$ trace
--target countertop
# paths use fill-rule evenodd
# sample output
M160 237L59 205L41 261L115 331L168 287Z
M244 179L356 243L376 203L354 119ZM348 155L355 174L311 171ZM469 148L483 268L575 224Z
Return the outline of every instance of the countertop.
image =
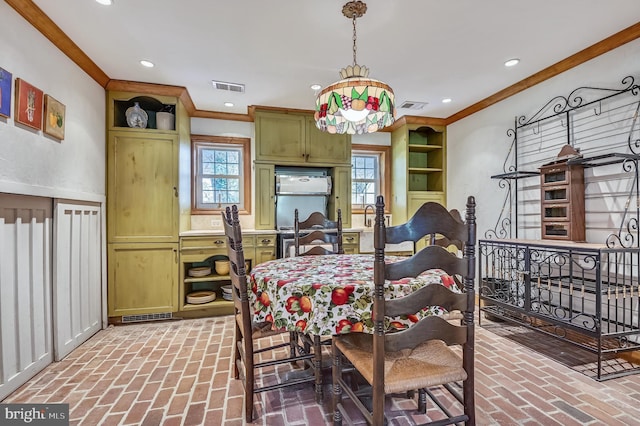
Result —
M369 228L353 228L343 229L343 233L352 232L350 233L356 232L360 234L359 249L360 253L373 253L373 227ZM183 237L224 236L224 231L222 230L191 230L181 232L178 236ZM413 252L413 242L405 242L398 244L388 244L385 249L390 252ZM276 230L265 230L243 229L241 233L249 235L265 234L276 235L280 232ZM291 230L286 232L292 232Z
M192 230L180 232L179 235L181 237L187 237L210 236L220 236L224 235L224 231L221 229L217 230ZM247 229L243 229L242 232L244 234L271 234L276 235L280 232L276 230L265 230ZM356 232L360 233L368 230L373 231L373 228L349 228L347 229L343 229L343 233L346 232ZM294 231L290 230L289 233Z

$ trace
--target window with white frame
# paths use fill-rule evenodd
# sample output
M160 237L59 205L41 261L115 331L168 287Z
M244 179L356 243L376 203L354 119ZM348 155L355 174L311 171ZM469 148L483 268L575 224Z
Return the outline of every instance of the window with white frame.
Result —
M384 195L386 200L387 196L386 192L389 186L386 180L390 179L390 171L388 165L387 159L389 151L389 147L385 146L368 146L358 146L362 149L352 150L352 211L362 211L367 204L375 204L377 195Z
M192 139L192 152L193 156L192 173L192 185L193 189L192 200L192 213L208 213L222 210L228 206L237 205L239 210L247 213L250 209L250 178L249 139L241 138L200 137Z

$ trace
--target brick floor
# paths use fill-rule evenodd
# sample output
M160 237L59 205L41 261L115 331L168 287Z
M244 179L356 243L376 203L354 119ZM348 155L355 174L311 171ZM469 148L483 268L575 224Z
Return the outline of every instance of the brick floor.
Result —
M199 319L118 326L102 330L60 362L52 364L2 402L9 403L31 403L66 402L70 404L71 425L242 425L242 390L239 382L231 378L231 353L233 322L231 316ZM575 363L581 360L579 351L563 348L550 339L545 353L542 335L519 337L515 329L508 326L483 322L476 332L476 382L477 424L485 425L633 425L640 419L640 374L599 382L578 371ZM308 425L331 424L330 387L326 386L324 400L320 405L315 402L313 386L309 384L262 393L256 396L257 425ZM425 415L417 415L413 401L398 396L387 401L389 412L399 415L389 425L411 425L439 415L431 410Z

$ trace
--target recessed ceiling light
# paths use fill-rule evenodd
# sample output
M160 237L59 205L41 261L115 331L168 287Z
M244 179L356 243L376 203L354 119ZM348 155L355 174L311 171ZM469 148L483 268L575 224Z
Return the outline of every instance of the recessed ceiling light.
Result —
M442 98L442 103L449 103L453 100L450 98L444 98L443 100Z
M154 64L152 62L145 60L141 60L140 63L142 65L149 68L154 67Z
M520 61L519 59L515 58L508 60L503 64L507 67L511 67L517 65Z
M106 5L111 5L113 4L113 0L96 0L99 4Z
M318 84L314 84L310 86L312 90L316 91L321 89L322 87L322 86Z
M225 101L224 106L228 107L232 107L235 105L231 102L226 102Z

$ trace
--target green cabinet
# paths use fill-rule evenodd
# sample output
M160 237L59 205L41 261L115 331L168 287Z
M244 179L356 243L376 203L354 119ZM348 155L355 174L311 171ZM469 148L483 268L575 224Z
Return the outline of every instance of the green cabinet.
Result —
M233 301L224 299L222 286L230 284L230 278L228 274L220 274L216 271L215 264L216 260L228 260L227 253L226 237L222 235L180 237L180 282L178 295L179 299L179 310L182 316L225 315L234 313ZM215 300L204 303L190 303L188 297L191 293L200 291L212 291L216 293ZM245 258L250 261L253 253L253 238L246 239L243 235L243 247L245 251ZM192 268L206 268L210 268L209 274L191 274ZM189 311L193 314L188 315Z
M342 215L343 228L351 228L351 190L352 184L351 167L342 166L332 168L332 194L329 200L328 208L328 212L330 219L335 220L337 219L337 210L340 208Z
M394 225L406 222L420 205L426 201L437 201L443 204L446 202L446 135L444 126L428 125L405 125L392 132L392 191L391 210Z
M360 252L359 235L361 235L357 232L343 232L343 249L345 254L357 254Z
M216 260L228 260L227 241L225 235L199 235L197 236L184 236L180 238L180 280L179 291L177 295L179 302L178 309L182 317L197 317L207 315L226 315L234 313L234 301L225 299L222 287L230 284L230 276L226 273L221 274L216 269L215 264ZM253 266L276 258L276 234L242 234L243 249L248 273ZM216 295L214 300L204 303L193 303L188 298L189 294L197 291L213 291ZM209 273L201 274L193 274L194 268L204 268L210 268Z
M179 230L178 185L178 138L176 134L150 133L123 130L109 132L107 153L107 223L108 241L112 243L123 242L177 242Z
M254 266L276 258L276 234L257 234L255 237L255 255L254 259L255 261Z
M254 162L255 188L255 229L275 229L275 168L274 164L268 163L264 163Z
M329 166L351 164L351 139L349 135L331 134L318 130L312 116L308 114L296 113L283 113L256 111L255 118L256 161L271 162L276 164L291 165Z
M107 197L107 215L108 313L110 317L131 315L142 320L151 319L155 315L178 311L178 247L180 230L188 226L190 213L190 122L186 110L178 98L167 96L150 96L144 93L113 92L107 94L107 170L106 175ZM147 113L148 119L145 128L130 128L127 123L127 112L136 102ZM175 114L175 125L170 128L157 129L155 113L171 111Z
M316 126L313 117L306 117L306 137L307 139L305 147L306 159L306 163L319 163L332 165L341 164L351 164L351 139L350 135L344 134L332 134L319 130Z
M165 313L176 312L178 307L178 293L177 289L178 267L178 243L117 243L108 245L108 297L107 301L109 317Z
M408 205L408 219L426 202L436 202L445 205L444 193L439 192L417 191L409 191L407 195ZM430 237L425 237L416 243L416 250L419 250L426 246L429 242Z

